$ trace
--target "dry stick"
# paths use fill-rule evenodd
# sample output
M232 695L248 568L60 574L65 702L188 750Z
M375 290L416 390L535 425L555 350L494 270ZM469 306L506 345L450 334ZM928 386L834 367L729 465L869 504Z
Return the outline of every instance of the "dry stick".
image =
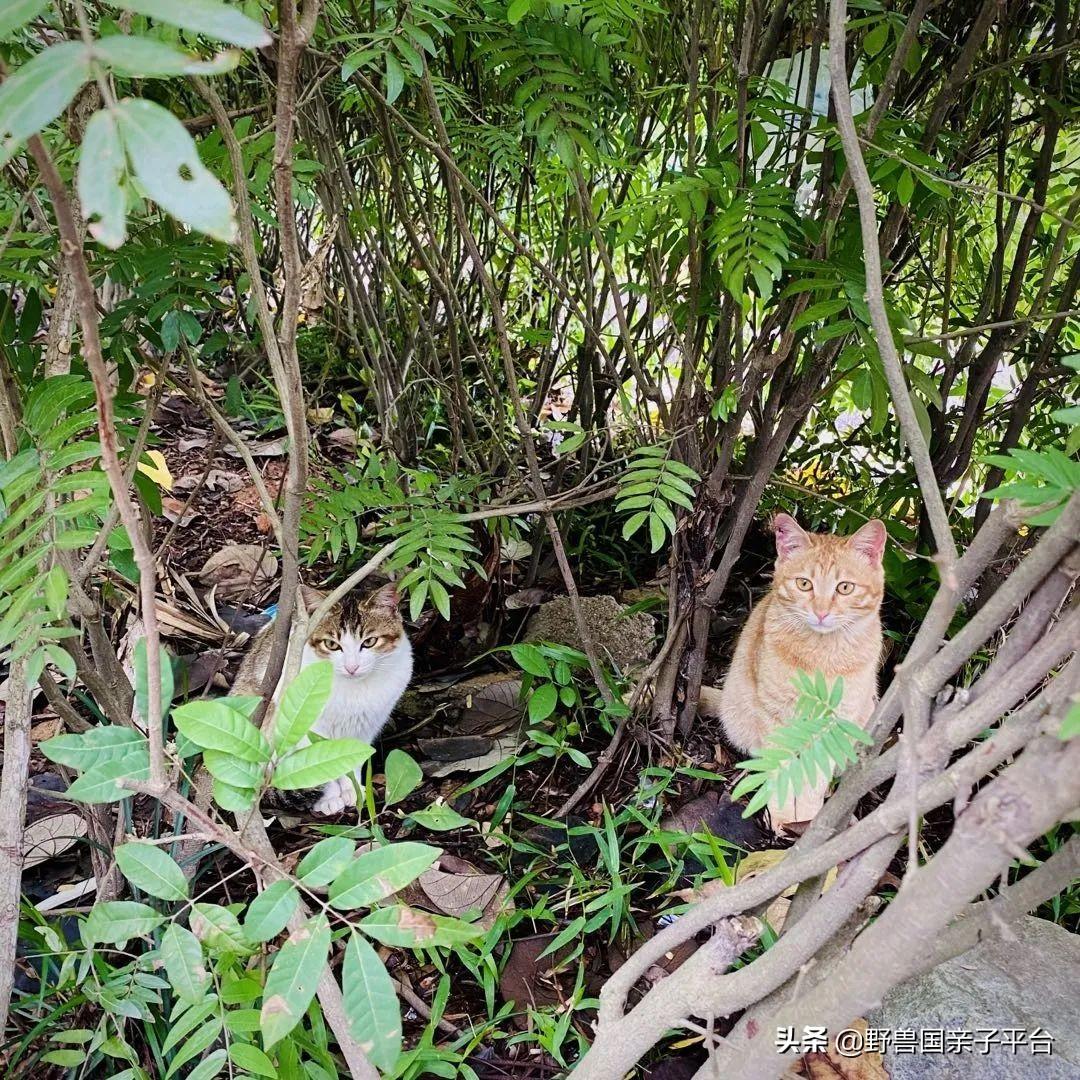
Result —
M917 337L904 338L905 345L912 345L930 342L941 342L973 336L1000 329L1006 329L1034 322L1051 322L1080 316L1080 307L1063 311L1048 313L1031 314L1001 321L987 323L943 334Z
M883 365L902 434L911 454L937 548L937 555L944 562L940 568L943 579L947 577L957 557L944 503L937 483L926 442L919 426L902 370L884 304L882 276L873 188L862 155L853 116L846 67L846 0L830 0L830 72L839 133L858 202L863 245L866 286L865 296Z
M108 478L121 520L129 536L139 574L140 611L146 632L146 653L148 693L146 722L149 736L150 784L154 790L164 790L166 786L162 722L159 633L155 604L156 576L153 554L141 529L139 517L129 493L118 451L118 442L113 413L113 394L101 347L95 291L87 266L81 236L77 230L69 197L50 155L39 136L34 135L27 142L52 202L61 239L61 247L72 271L82 338L82 352L93 382L101 441L102 466Z
M14 981L19 920L23 838L30 754L31 692L27 679L26 657L12 663L9 675L4 722L3 762L0 782L3 798L0 802L0 1032L5 1030Z
M877 220L873 188L864 162L852 111L846 66L846 0L831 0L829 28L830 51L829 66L838 127L858 205L863 245L866 288L865 297L877 339L877 345L904 440L912 456L923 500L936 543L941 579L950 588L957 554L948 522L948 516L931 460L928 445L918 424L884 306ZM908 874L917 860L918 832L915 806L918 784L918 745L928 725L929 703L916 685L910 682L906 672L900 674L905 709L904 744L909 761L898 781L907 792L911 803Z
M490 306L516 424L525 454L532 484L538 498L545 502L548 498L527 417L517 384L517 374L501 302L492 282L467 218L456 171L448 167L446 171L447 187L460 233ZM592 636L585 619L576 582L566 554L561 534L553 513L549 510L543 512L544 521L568 595L582 648L587 657L596 687L606 703L615 701L601 668ZM423 88L430 115L443 153L449 158L449 141L428 71L425 64Z

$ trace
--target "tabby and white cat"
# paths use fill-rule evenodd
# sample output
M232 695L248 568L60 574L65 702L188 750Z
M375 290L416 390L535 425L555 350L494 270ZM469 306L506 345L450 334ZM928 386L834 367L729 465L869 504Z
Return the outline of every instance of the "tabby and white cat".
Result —
M878 697L877 677L884 648L880 612L884 589L882 559L887 533L881 520L871 520L851 536L809 533L787 514L777 514L774 523L777 552L774 578L770 590L751 610L718 698L703 688L702 712L718 712L729 742L749 754L761 749L771 732L793 718L798 693L793 684L795 673L821 671L830 682L840 675L845 685L839 714L863 727L871 717ZM769 804L773 827L813 818L823 803L829 782L821 780L814 788L781 805Z
M304 645L301 668L320 660L329 660L334 668L331 696L312 730L325 738L353 737L372 744L388 721L392 711L410 681L412 670L412 650L404 629L396 586L388 583L368 593L350 592L337 603L309 636ZM266 627L255 637L239 669L231 691L235 694L259 693L272 646L270 627ZM312 807L316 813L331 815L356 804L356 788L351 774L325 784ZM301 595L309 613L315 610L327 594L303 585Z

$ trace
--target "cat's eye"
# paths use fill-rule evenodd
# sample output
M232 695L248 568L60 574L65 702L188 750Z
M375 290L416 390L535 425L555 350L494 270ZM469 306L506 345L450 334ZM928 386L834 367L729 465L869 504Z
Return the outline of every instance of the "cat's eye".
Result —
M360 646L362 648L373 648L378 642L379 638L376 636L368 636L361 641Z
M341 647L340 642L332 639L323 639L321 644L327 651L340 651Z
M797 588L802 591L807 592L813 590L813 584L811 580L804 577L797 577L795 581Z
M850 595L854 590L855 586L853 582L849 581L840 581L836 587L836 592L841 595Z

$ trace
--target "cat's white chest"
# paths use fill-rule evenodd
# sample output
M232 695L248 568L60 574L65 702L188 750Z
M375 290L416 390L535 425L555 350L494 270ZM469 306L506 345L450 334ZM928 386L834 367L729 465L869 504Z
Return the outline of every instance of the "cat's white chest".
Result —
M312 727L316 733L327 738L356 738L368 743L373 743L387 722L394 707L409 683L412 672L412 651L408 640L403 636L396 647L365 676L357 678L335 672L330 697L320 717ZM305 648L302 668L320 658L311 649Z

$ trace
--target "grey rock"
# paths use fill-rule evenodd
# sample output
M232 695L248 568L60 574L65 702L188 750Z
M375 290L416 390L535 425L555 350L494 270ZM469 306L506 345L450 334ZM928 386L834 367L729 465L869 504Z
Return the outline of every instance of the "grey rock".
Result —
M653 618L645 613L626 614L624 608L615 597L608 595L580 597L584 618L601 660L624 672L647 663L653 653L656 643L656 630ZM564 645L580 650L582 646L569 596L561 596L542 604L529 620L526 627L525 641L543 641Z
M995 936L926 974L890 990L880 1008L866 1017L869 1028L915 1031L935 1030L979 1032L988 1029L1021 1029L1028 1033L1041 1029L1053 1036L1052 1055L1034 1054L1026 1043L1013 1051L996 1041L988 1052L898 1054L891 1045L883 1057L891 1080L1076 1080L1080 1077L1080 1027L1077 1023L1077 991L1080 986L1080 938L1046 920L1027 917L1015 926L1015 940Z

